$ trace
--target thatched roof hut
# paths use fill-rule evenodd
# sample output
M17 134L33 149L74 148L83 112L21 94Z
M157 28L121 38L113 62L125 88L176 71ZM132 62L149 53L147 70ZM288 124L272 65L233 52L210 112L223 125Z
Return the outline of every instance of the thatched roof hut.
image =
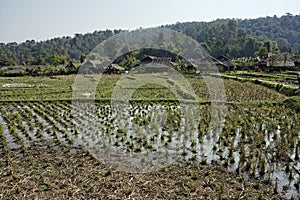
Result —
M79 73L90 74L96 73L100 73L104 71L102 62L99 60L87 60L81 67Z
M112 64L110 65L105 69L104 73L109 74L120 74L125 72L125 68L122 67L116 64Z
M147 56L145 57L141 60L141 64L143 65L151 63L163 65L169 66L173 66L174 64L171 60L173 59L169 57L159 57L151 56Z
M227 66L227 71L231 71L235 69L236 66L234 62L229 58L223 55L220 56L216 58L216 59L221 62L223 66Z
M230 67L226 64L216 58L211 56L212 61L213 61L217 68L218 68L219 72L225 72L230 70Z
M293 60L292 59L291 55L288 53L269 53L266 61L267 63L267 67L284 67L291 68L295 67L295 64Z

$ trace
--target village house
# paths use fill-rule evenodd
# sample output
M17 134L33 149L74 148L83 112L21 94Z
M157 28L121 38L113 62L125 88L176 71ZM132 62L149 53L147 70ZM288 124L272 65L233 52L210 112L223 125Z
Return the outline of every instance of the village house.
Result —
M81 67L79 71L79 73L87 74L100 73L104 71L103 64L100 60L87 60Z
M147 56L145 57L141 60L141 64L145 65L146 64L152 63L164 65L172 67L173 65L174 67L174 63L171 60L173 59L169 57L161 57L151 56Z
M196 65L192 63L189 63L185 68L185 73L188 74L195 74L197 71Z
M221 62L224 67L226 66L227 70L225 71L233 71L236 67L235 63L229 58L224 55L219 55L221 56L217 57L217 60Z
M107 74L120 74L125 72L125 68L122 67L116 64L112 64L110 65L105 69L104 73Z
M259 61L256 65L256 70L261 70L276 71L287 70L291 70L295 69L295 64L290 54L285 52L286 53L275 53L269 52L267 58Z
M297 58L295 59L294 60L295 67L300 67L300 58Z
M180 60L179 64L180 68L180 70L186 74L195 74L197 71L197 65L192 62L191 60L189 61L184 60Z
M228 66L224 63L217 59L218 58L211 57L211 58L213 62L217 68L219 72L224 72L229 71L229 66Z
M292 56L288 53L268 53L267 63L267 67L284 67L291 68L295 67L295 64L293 60L292 61Z
M235 70L236 66L234 62L235 61L233 61L229 58L223 55L220 56L216 58L212 56L210 56L211 59L215 65L218 69L219 72L227 72Z
M173 60L169 57L159 57L151 56L147 56L143 58L138 66L139 66L139 71L142 71L146 73L151 73L164 72L169 71L170 67L174 67L175 64L170 60Z
M163 68L174 67L177 65L182 72L186 74L196 74L197 72L197 68L198 68L204 71L209 71L211 70L209 64L213 64L215 64L219 72L223 72L230 71L234 70L236 66L234 62L230 59L227 57L223 55L222 55L217 58L210 56L206 59L212 60L212 63L211 62L211 61L204 62L203 64L199 64L199 68L193 61L180 60L178 64L172 63L171 58L165 57L146 56L146 57L142 59L140 65L142 66L146 66L151 63L155 65L148 66L149 68L151 67L152 72L158 72L167 70ZM149 69L150 70L145 70L147 71L151 70Z

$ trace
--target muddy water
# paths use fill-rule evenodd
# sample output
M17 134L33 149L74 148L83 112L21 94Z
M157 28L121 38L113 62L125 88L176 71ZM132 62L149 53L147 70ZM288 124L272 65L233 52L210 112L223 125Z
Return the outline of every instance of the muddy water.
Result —
M12 136L14 135L11 135L6 122L4 121L2 116L0 112L0 122L2 126L3 130L3 135L7 143L8 147L12 149L16 149L21 148L21 145L16 143L15 141L16 139Z
M184 114L183 110L177 106L160 106L156 105L138 106L129 106L125 111L121 113L113 111L110 106L104 105L100 105L92 109L87 105L75 108L73 104L52 106L55 110L48 120L42 115L34 111L37 107L42 110L46 110L52 108L32 103L18 109L30 108L32 114L43 127L35 127L30 134L32 141L27 141L25 137L20 137L26 145L34 145L35 142L44 142L41 140L53 141L55 133L57 139L63 144L67 145L66 137L70 137L73 146L81 146L85 148L90 149L96 146L103 148L103 146L110 146L112 150L120 150L125 153L131 152L139 150L139 154L148 154L150 159L155 159L155 152L162 151L167 152L169 164L178 160L191 160L195 162L210 164L214 162L220 163L229 170L236 173L239 172L250 178L261 178L266 180L270 180L274 185L277 180L278 185L278 189L287 199L292 196L297 197L297 188L294 186L299 183L299 174L297 171L300 167L300 162L295 159L295 150L291 148L287 151L289 157L285 160L273 160L274 153L278 147L277 143L282 136L285 129L279 125L281 122L277 120L273 128L268 124L272 119L265 123L268 113L263 117L262 121L253 121L252 127L256 128L259 127L264 130L263 135L264 145L251 151L256 141L251 135L243 136L243 131L251 131L239 124L231 127L231 133L224 137L224 131L207 130L201 126L197 126L199 123L206 124L210 121L205 112L201 113L199 119L195 121L186 119L191 119L195 114L192 108ZM3 133L9 147L13 149L22 147L15 140L14 136L10 133L4 118L0 115L0 122L3 127ZM265 173L262 177L259 173L260 164L257 155L253 156L252 154L257 154L259 148L262 153L265 160ZM249 170L245 170L247 162L252 159ZM29 129L29 122L22 123L28 132ZM298 135L294 135L294 139L298 141L300 137L300 131L298 131ZM244 149L245 159L241 162L242 149ZM73 120L68 120L65 118L70 117L70 111L73 111L72 116ZM38 130L44 138L36 138ZM286 168L287 162L291 172L286 173ZM219 123L224 126L228 126L224 120ZM59 131L53 132L53 126L57 127ZM182 116L178 117L177 113L182 113ZM21 136L22 136L21 130L17 130Z

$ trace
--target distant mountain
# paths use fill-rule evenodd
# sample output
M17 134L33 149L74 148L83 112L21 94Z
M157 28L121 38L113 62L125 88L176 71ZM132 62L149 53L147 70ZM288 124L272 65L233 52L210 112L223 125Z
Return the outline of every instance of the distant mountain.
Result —
M226 55L232 58L243 57L254 57L260 49L264 47L268 51L278 51L296 53L300 54L300 15L292 15L288 13L280 17L275 16L271 17L263 17L255 19L220 19L210 22L193 22L179 23L162 26L174 30L179 31L190 36L202 44L207 51L214 56L222 54ZM77 34L73 37L61 37L39 42L32 40L28 40L22 44L12 43L0 43L0 66L15 65L27 65L48 64L52 65L65 64L68 60L79 61L84 55L88 53L98 44L109 37L122 31L123 30L106 30L85 34Z

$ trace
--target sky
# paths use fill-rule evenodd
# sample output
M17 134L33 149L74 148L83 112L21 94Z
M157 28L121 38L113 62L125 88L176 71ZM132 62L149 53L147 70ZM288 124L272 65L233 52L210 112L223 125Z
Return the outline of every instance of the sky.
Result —
M101 0L0 0L0 42L23 42L27 40L34 40L39 41L64 36L74 36L75 33L84 33L93 32L96 30L117 29L132 30L142 27L142 28L155 27L160 25L171 24L178 22L203 21L212 21L219 18L253 18L277 15L279 17L287 13L295 15L300 15L300 0L204 0Z

